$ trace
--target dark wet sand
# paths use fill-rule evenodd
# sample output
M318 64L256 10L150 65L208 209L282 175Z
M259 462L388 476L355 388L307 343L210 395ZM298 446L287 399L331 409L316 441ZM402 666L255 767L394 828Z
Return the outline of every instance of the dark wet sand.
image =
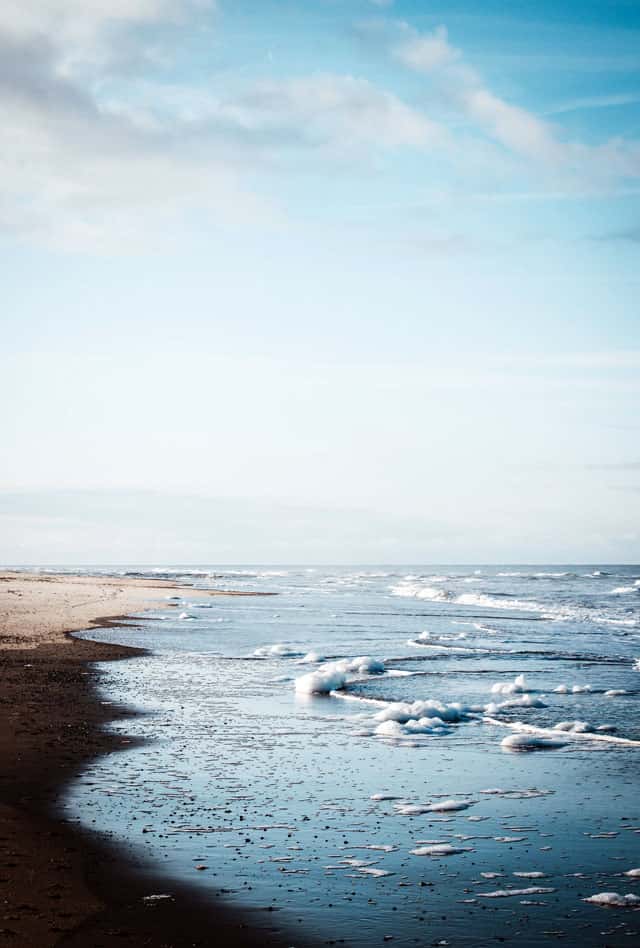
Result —
M131 713L126 709L100 704L92 662L125 659L140 652L133 649L77 640L56 626L66 623L62 611L53 627L45 617L46 634L31 634L39 627L38 610L47 599L47 577L17 578L0 573L0 883L0 947L43 948L56 945L96 948L127 945L184 948L195 946L302 945L298 935L294 942L279 929L273 912L252 910L240 914L145 865L134 851L89 833L67 818L60 802L61 790L95 757L128 745L125 737L104 733L103 725ZM69 629L87 628L85 599L94 602L94 610L104 609L104 597L85 595L96 590L82 588L83 608L68 618ZM147 600L173 585L139 583L136 595L148 589ZM11 610L12 596L21 598L21 622ZM145 895L170 893L172 899L144 902ZM118 621L94 618L93 625L113 625ZM38 590L39 602L28 603L30 590ZM141 604L128 604L136 612ZM83 588L92 584L83 577ZM109 590L110 601L118 598Z

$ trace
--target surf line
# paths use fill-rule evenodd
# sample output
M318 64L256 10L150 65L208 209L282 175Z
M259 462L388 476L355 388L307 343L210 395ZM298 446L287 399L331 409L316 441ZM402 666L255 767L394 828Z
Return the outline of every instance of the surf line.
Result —
M389 612L367 611L363 612L357 611L344 611L345 615L391 616L427 617L440 618L489 619L512 621L536 622L553 621L551 616L513 616L501 614L500 615L459 613L445 612L430 613L424 612Z
M485 723L506 728L520 732L545 737L567 740L584 740L640 747L640 740L635 740L592 732L582 732L558 730L551 728L544 728L526 724L522 722L509 722L488 716L484 716L481 720Z

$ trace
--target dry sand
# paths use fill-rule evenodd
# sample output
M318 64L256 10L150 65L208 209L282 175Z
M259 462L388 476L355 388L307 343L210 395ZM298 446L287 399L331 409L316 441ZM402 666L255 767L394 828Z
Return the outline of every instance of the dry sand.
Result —
M108 617L121 617L149 609L160 607L160 601L177 594L188 594L189 587L162 580L152 582L140 579L0 572L0 650L32 648L53 644L68 646L75 643L65 633L87 629L94 625L108 624ZM198 595L256 595L251 593L215 590L206 593L199 590Z
M115 750L127 740L104 731L104 725L115 716L126 716L126 709L102 705L97 698L91 662L128 658L139 650L75 639L67 633L96 626L114 625L121 616L167 605L167 596L189 593L189 589L169 582L2 572L0 576L0 947L47 948L58 944L78 948L111 948L115 945L172 948L215 945L291 945L295 943L274 925L273 916L253 911L242 914L163 876L140 862L134 850L118 849L66 819L59 807L60 790L95 756ZM144 895L170 892L172 900L145 904Z

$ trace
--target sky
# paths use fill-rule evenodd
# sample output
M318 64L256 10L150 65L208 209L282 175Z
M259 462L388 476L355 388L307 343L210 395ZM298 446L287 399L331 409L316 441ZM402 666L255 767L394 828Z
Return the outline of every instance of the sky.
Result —
M495 563L640 562L640 333L640 7L635 0L484 0L103 0L23 0L0 5L0 227L3 433L0 443L0 563Z

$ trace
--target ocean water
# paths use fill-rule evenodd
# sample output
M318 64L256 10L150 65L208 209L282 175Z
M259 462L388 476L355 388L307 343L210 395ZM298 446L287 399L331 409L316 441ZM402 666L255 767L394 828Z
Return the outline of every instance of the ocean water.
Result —
M145 713L113 725L125 741L136 735L146 740L95 762L67 793L67 812L88 826L134 844L141 854L234 904L258 908L290 932L354 946L379 944L477 946L507 942L532 947L557 941L588 946L640 945L640 567L596 566L222 569L218 567L109 570L103 572L182 579L193 586L136 627L90 631L89 637L147 647L149 655L99 667L103 700L131 704ZM210 588L275 593L266 596L208 598L200 592Z

